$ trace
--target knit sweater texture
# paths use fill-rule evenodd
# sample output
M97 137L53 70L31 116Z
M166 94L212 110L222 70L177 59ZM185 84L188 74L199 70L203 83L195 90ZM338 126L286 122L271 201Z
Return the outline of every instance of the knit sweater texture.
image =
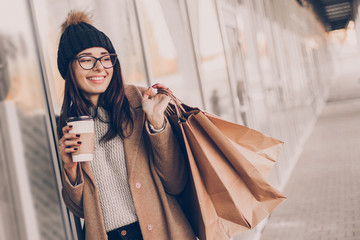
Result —
M122 139L118 136L106 142L100 142L100 139L107 133L109 126L107 112L102 108L98 108L98 117L94 118L95 130L95 147L94 160L90 162L91 167L98 187L100 202L105 228L107 232L131 223L137 221L137 217L134 205L129 186L123 143Z

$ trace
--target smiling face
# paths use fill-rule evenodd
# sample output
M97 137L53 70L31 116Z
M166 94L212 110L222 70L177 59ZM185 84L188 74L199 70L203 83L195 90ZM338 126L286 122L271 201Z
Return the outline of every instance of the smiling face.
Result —
M95 67L89 70L84 70L76 59L72 64L75 76L77 86L82 92L88 100L92 102L97 107L97 102L100 94L105 92L109 85L113 75L113 67L105 69L101 64L100 61L97 61ZM105 55L109 54L107 50L103 48L99 47L92 47L94 48L89 48L82 51L76 57L85 56L91 56L99 58Z

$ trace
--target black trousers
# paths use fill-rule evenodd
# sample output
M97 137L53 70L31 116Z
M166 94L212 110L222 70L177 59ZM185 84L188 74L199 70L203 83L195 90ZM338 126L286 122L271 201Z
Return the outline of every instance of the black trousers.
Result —
M130 224L111 231L109 232L107 232L108 238L108 240L143 240L143 239L138 221Z

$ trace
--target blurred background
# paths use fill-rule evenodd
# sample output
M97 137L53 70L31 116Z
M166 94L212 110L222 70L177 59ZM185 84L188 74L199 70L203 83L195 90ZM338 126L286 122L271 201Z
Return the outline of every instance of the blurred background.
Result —
M286 143L283 151L269 178L270 182L282 191L296 169L296 164L304 150L304 145L311 135L319 117L327 103L360 98L360 35L359 0L61 0L4 0L0 9L0 218L0 240L32 239L78 239L80 224L67 210L61 199L60 162L57 151L57 140L55 118L60 112L64 83L57 69L56 58L61 25L70 9L89 11L92 15L94 25L106 33L112 41L119 56L126 84L148 86L160 82L172 89L177 97L190 105L197 106L230 121L245 125L282 140ZM268 222L267 218L256 228L233 239L249 240L260 239ZM341 239L360 239L360 234L352 238L336 238Z

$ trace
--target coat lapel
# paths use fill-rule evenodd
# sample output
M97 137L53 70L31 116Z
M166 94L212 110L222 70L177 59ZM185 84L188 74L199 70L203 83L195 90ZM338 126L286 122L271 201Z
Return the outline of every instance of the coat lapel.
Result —
M143 122L144 124L143 116L137 116L134 120L134 129L132 133L129 137L124 138L124 146L127 168L129 179L136 164L137 157L139 149L141 139L143 130ZM134 115L142 115L138 113ZM138 111L140 110L136 110L134 111Z
M142 95L138 88L134 86L129 86L125 88L125 92L130 104L133 114L134 126L132 134L124 139L124 145L126 161L128 173L128 178L131 179L132 174L135 167L141 139L142 136L145 118L145 115L141 107Z

